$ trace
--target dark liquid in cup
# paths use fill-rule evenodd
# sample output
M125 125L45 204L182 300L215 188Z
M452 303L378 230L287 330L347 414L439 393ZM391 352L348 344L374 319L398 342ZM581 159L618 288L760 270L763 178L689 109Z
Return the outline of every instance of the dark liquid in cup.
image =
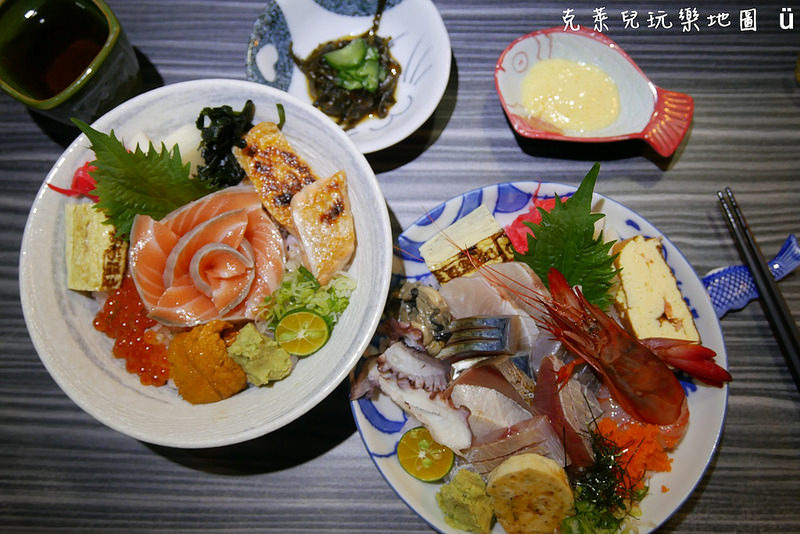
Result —
M108 36L108 27L105 17L95 6L85 6L70 0L47 0L37 3L31 2L32 7L22 14L24 22L17 27L21 28L0 50L0 64L4 77L20 91L41 100L53 97L65 89L80 76L101 50ZM0 13L0 18L19 15L8 10Z

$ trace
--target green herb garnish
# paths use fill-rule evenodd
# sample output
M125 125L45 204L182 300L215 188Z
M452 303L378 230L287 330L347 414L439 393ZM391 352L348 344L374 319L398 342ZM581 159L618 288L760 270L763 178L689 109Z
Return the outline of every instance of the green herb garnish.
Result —
M275 328L280 320L291 312L302 309L313 311L324 318L331 330L348 305L350 296L355 288L355 282L349 277L343 274L335 275L326 286L321 286L312 273L302 265L286 273L280 287L266 298L261 316L270 328Z
M252 121L255 113L255 106L253 102L248 100L241 111L235 111L228 105L217 107L207 107L202 110L196 121L197 128L201 130L201 154L205 162L205 166L199 166L197 173L199 179L208 183L215 187L224 187L236 185L243 180L245 174L231 150L235 146L243 149L246 144L243 137L249 129L253 127Z
M90 173L96 184L92 194L100 198L94 207L106 214L109 223L115 227L117 237L127 241L135 214L143 214L158 219L189 202L213 192L216 188L210 185L190 178L190 165L183 163L177 144L169 151L162 142L160 152L156 150L151 142L146 153L137 146L135 150L129 152L115 136L113 130L107 135L94 129L83 121L73 118L73 122L86 135L97 158L90 164L97 168Z
M622 450L613 442L596 430L591 432L591 437L595 463L572 482L575 498L575 515L563 519L561 532L572 534L616 534L627 518L634 515L633 511L647 493L647 488L636 489L639 481L630 479L624 465L620 464Z
M538 225L530 222L523 223L535 233L528 235L528 251L524 254L515 250L515 258L529 265L547 286L547 272L553 267L559 270L572 286L579 285L588 301L603 309L609 306L612 298L609 293L613 279L617 272L612 265L617 255L609 255L613 242L605 243L602 232L595 238L595 222L605 215L591 212L593 190L599 171L599 163L595 163L574 194L563 203L557 194L555 205L550 213L539 207L542 219Z

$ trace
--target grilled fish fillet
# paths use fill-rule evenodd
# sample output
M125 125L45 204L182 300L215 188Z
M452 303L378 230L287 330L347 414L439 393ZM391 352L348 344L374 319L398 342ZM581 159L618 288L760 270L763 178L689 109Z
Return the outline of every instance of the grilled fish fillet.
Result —
M293 149L277 125L271 122L262 122L252 127L244 137L246 144L244 148L234 147L233 152L239 163L254 186L265 208L276 221L291 233L295 234L290 206L293 197L307 185L319 180L310 167Z
M331 176L308 185L293 196L290 206L293 224L302 248L304 262L321 285L325 285L335 273L345 267L349 261L355 248L355 232L353 218L347 190L346 172L340 171Z

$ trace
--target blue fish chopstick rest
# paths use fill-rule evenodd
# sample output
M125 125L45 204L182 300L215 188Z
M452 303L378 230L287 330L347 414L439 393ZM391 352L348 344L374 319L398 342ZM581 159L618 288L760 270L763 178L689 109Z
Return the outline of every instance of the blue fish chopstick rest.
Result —
M748 268L742 264L715 269L706 274L702 279L718 318L722 318L728 311L741 309L749 302L759 296L755 283ZM779 252L769 263L769 268L776 280L781 279L800 265L800 248L796 237L793 233L787 238Z

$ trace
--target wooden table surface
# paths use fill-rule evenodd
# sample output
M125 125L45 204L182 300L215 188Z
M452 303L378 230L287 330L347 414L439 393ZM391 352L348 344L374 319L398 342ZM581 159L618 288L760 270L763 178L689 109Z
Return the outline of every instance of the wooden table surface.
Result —
M657 86L690 94L695 100L694 121L686 143L672 160L662 160L638 143L581 146L522 141L513 135L494 91L493 67L502 49L513 39L534 30L562 24L563 9L574 8L577 22L591 26L594 3L562 2L440 0L436 3L452 40L453 66L447 92L431 119L405 142L368 157L399 226L409 226L426 208L457 194L489 183L533 178L577 185L594 160L603 162L596 189L644 215L675 242L699 274L741 261L717 206L715 191L732 186L766 255L775 253L789 233L800 233L800 89L793 73L800 48L800 7L792 30L778 27L782 3L695 5L701 17L697 31L682 32L678 11L691 6L682 1L605 3L609 36L627 51ZM28 335L21 310L18 279L19 246L30 206L47 172L75 134L52 129L3 93L0 97L0 461L0 531L161 530L243 532L428 532L431 528L397 497L367 456L350 414L346 383L305 416L277 432L243 444L216 449L180 450L148 445L107 429L66 398L41 364ZM758 302L721 320L732 375L726 421L718 451L693 495L659 531L664 532L800 532L800 397ZM252 25L265 3L257 0L109 0L154 83L168 84L203 77L245 78L245 54ZM794 273L779 284L795 317L800 317L800 274ZM645 27L646 11L667 11L674 25L669 31ZM757 8L757 31L739 31L739 9ZM620 12L640 10L640 29L623 29ZM730 12L730 28L708 28L708 14Z

